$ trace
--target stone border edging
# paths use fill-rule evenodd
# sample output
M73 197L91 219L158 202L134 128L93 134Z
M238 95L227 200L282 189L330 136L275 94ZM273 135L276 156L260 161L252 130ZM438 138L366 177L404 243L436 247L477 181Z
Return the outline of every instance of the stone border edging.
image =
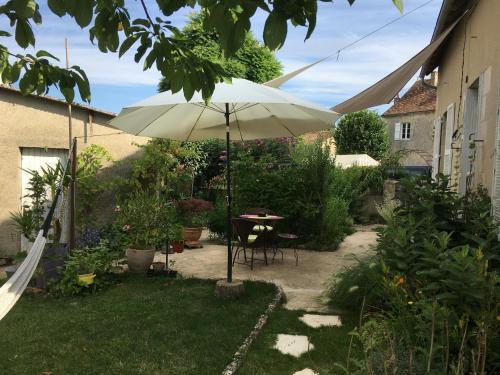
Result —
M266 324L270 314L279 306L283 299L284 295L284 291L280 285L274 284L277 288L277 292L273 300L269 304L266 310L259 318L256 325L254 327L247 338L243 342L243 343L234 354L233 359L225 368L222 372L222 375L234 375L241 365L243 359L253 342L260 333L264 326Z

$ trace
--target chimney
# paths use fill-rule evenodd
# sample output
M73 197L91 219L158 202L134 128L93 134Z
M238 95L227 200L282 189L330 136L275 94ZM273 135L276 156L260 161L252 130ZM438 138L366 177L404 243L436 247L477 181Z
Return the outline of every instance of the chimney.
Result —
M438 71L434 71L431 73L430 84L437 87L438 85Z

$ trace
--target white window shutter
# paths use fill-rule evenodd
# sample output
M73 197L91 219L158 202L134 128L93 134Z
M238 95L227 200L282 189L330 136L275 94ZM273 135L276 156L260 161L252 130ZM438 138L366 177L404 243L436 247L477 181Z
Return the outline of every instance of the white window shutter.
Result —
M500 220L500 141L497 134L496 151L495 171L494 182L494 195L492 201L493 215L495 219Z
M400 140L401 138L401 123L395 123L394 128L394 140Z
M441 136L441 118L437 118L434 122L434 129L433 150L432 173L432 178L435 178L439 171L440 150Z
M454 115L455 108L455 104L451 104L447 110L447 120L445 126L446 126L445 130L443 164L443 174L450 175L452 170L452 139L454 130L454 126L455 114Z
M497 112L496 139L495 159L495 168L493 182L493 192L492 207L493 215L495 219L500 220L500 106Z

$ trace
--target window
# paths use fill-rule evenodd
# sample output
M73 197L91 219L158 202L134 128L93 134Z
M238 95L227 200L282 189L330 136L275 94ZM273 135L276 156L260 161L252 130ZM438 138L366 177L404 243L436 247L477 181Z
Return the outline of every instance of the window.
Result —
M401 132L401 139L406 139L406 140L410 139L411 133L411 124L409 123L402 123Z
M403 123L397 123L395 124L394 133L394 139L397 140L409 140L411 136L411 124L407 122Z

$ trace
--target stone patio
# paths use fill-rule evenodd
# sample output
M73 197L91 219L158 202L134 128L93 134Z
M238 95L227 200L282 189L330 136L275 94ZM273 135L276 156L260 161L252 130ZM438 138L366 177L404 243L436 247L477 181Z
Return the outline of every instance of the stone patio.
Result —
M243 280L256 280L273 282L281 286L286 294L287 302L285 307L292 310L300 310L326 312L327 308L321 298L327 282L333 273L354 262L354 256L361 257L369 254L378 237L373 226L357 226L354 233L346 238L337 251L331 252L320 252L304 250L299 250L299 263L296 267L292 249L284 249L284 262L281 261L281 256L277 256L275 261L267 266L262 262L255 262L253 272L248 266L236 264L233 270L233 278ZM169 255L169 259L175 260L174 268L187 277L210 278L225 278L227 270L227 248L223 245L215 244L205 239L203 241L204 247L200 249L186 250L180 254ZM166 255L157 253L154 261L164 261Z

